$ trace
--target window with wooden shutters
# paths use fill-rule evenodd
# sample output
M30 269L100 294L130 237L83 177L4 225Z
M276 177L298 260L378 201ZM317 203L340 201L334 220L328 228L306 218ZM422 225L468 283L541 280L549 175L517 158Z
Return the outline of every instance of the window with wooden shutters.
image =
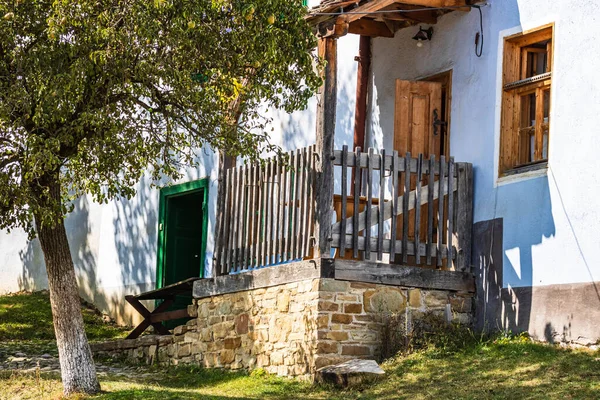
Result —
M500 175L507 175L545 167L548 157L550 113L550 93L552 81L552 61L553 27L549 26L526 34L520 34L506 38L504 44L502 109L500 155Z

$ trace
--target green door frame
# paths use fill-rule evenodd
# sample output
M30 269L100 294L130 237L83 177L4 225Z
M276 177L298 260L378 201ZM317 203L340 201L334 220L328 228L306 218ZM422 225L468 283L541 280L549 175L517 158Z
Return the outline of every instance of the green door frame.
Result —
M209 178L201 179L163 188L160 191L158 230L157 259L156 278L156 289L164 287L164 271L166 235L167 202L168 198L184 195L203 190L202 213L202 240L200 258L202 264L199 273L199 277L204 277L204 271L206 252L208 224L208 198Z

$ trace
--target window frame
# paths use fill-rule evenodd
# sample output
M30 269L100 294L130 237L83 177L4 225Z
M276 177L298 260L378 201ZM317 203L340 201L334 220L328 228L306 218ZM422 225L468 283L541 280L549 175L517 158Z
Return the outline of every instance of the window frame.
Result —
M552 78L554 46L554 24L550 23L528 31L504 37L503 44L500 133L500 147L498 163L498 178L504 177L547 168L550 133L550 125ZM522 60L526 53L524 48L550 39L547 50L546 72L526 78L527 69ZM522 123L523 118L521 104L521 98L532 93L536 96L536 114L535 125L525 127ZM534 131L533 161L522 162L524 149L519 142L523 140L521 136L523 130L533 127ZM548 90L548 121L544 121L544 94ZM546 158L543 158L544 142L544 131L548 131L545 147ZM527 150L532 151L529 144Z

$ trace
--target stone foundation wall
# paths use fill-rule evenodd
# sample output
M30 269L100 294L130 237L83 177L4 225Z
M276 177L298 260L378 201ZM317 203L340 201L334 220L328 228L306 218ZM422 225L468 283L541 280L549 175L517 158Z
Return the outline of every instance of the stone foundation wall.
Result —
M166 364L192 363L211 368L244 369L264 368L267 372L284 376L296 376L311 377L318 368L356 358L376 359L381 351L382 316L402 313L410 322L428 311L448 316L462 324L471 324L472 300L470 294L439 290L434 291L321 278L307 280L270 287L197 299L188 308L193 319L186 325L177 327L171 337L143 337L126 343L115 349L106 344L94 345L94 353L109 355L120 353L131 359Z

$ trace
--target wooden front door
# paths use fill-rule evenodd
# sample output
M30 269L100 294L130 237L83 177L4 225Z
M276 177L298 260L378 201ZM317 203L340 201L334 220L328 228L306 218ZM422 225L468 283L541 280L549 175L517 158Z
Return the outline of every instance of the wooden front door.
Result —
M444 141L442 132L445 106L443 110L442 91L443 84L439 82L396 80L395 104L394 139L394 150L398 151L399 156L404 157L409 152L411 157L417 158L421 153L426 161L434 154L437 161L443 153L443 147ZM420 240L425 242L427 229L427 206L421 207ZM408 215L409 220L408 237L411 241L415 239L415 212L413 209ZM403 217L399 216L397 223L397 237L401 239L403 232ZM411 180L411 191L416 188L416 180L414 176ZM403 193L402 182L399 182L400 192ZM409 257L409 264L414 262L414 257ZM399 262L403 257L397 256L395 262ZM438 209L436 204L433 209ZM426 185L426 179L422 180Z
M442 144L442 127L441 123L444 117L442 113L442 83L437 82L396 80L395 104L394 139L394 148L402 157L409 151L412 157L417 157L421 152L427 160L433 153L438 161L441 154ZM434 121L441 122L435 125Z

